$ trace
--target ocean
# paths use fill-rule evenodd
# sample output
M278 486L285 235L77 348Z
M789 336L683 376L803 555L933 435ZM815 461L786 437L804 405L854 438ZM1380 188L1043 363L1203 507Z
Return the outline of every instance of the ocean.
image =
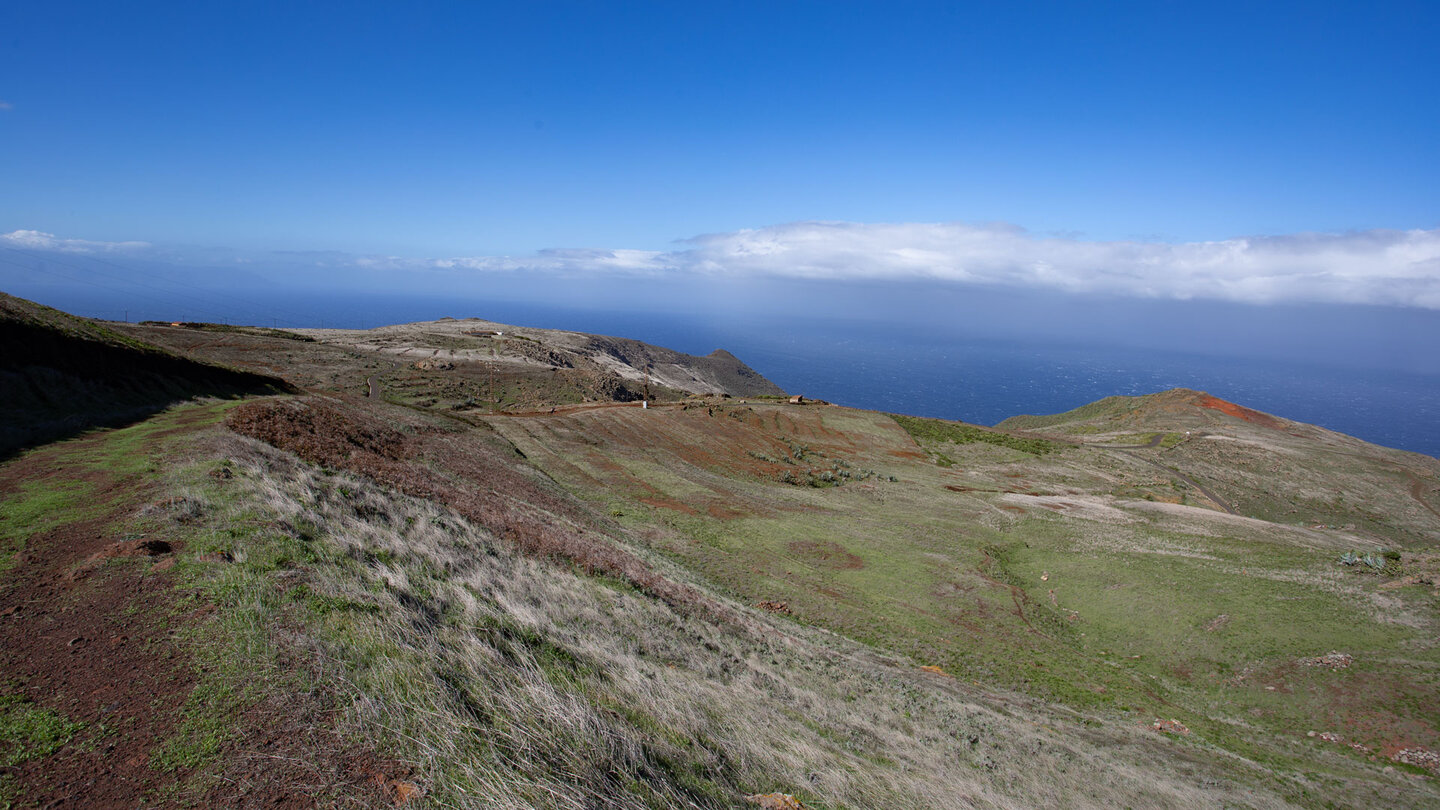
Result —
M260 292L233 306L207 296L204 312L186 313L172 304L151 314L141 301L122 314L133 321L145 318L217 320L263 325L366 327L440 318L474 316L513 324L624 336L698 355L723 347L789 392L856 407L991 425L1013 415L1056 413L1111 395L1139 395L1179 387L1201 390L1248 407L1345 433L1382 445L1440 457L1440 374L1378 368L1377 364L1326 362L1325 351L1312 358L1247 356L1241 351L1208 353L1053 337L1030 339L1011 333L988 337L982 329L966 333L934 328L934 323L876 316L862 321L814 316L625 312L607 308L562 307L515 301L429 296L338 294L275 297L269 306ZM13 291L74 313L118 320L122 315L111 300L72 291Z
M1384 371L1265 358L1246 358L1098 345L1052 344L1014 340L939 340L927 329L909 333L900 323L862 329L846 323L798 322L789 327L769 321L721 325L647 315L619 316L611 313L545 312L536 308L511 321L631 337L698 355L723 347L789 392L854 407L992 425L1013 415L1059 413L1111 395L1140 395L1181 387L1199 390L1255 409L1349 434L1377 444L1440 457L1440 375Z

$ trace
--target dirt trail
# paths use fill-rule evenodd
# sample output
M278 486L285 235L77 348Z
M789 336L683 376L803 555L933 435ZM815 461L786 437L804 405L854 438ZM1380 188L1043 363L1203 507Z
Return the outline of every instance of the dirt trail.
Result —
M1433 514L1440 518L1440 512L1425 499L1425 483L1423 479L1412 476L1411 485L1409 491L1411 495L1420 505Z
M1173 468L1128 450L1117 450L1125 455L1160 469L1173 476L1197 490L1226 513L1233 515L1239 514L1225 501L1212 491L1187 475Z
M148 472L118 472L86 457L92 452L103 458L111 430L39 449L0 464L0 499L12 499L37 486L57 491L86 486L85 518L26 536L10 570L0 573L0 695L79 724L71 738L52 753L0 769L5 789L19 799L17 806L178 807L180 797L164 798L166 789L197 774L183 767L168 769L156 766L163 744L178 732L188 697L201 678L198 663L182 639L207 622L217 606L175 587L175 558L185 548L164 520L138 524L136 514L164 512L175 501ZM328 733L328 707L314 696L272 695L234 719L234 738L215 767L223 777L205 798L209 806L236 806L262 797L267 807L307 807L316 804L315 781L354 797L356 806L382 806L386 800L370 783L356 752L338 746L319 755L306 744ZM176 417L177 428L152 433L136 451L164 459L160 439L193 429L197 410Z
M1113 445L1098 444L1089 445L1104 449L1123 450L1150 449L1158 447L1165 437L1164 433L1154 435L1146 444L1134 445Z
M1130 451L1156 448L1163 441L1165 434L1161 433L1152 437L1147 443L1140 445L1109 445L1097 443L1087 443L1085 446L1101 450L1115 451L1160 469L1199 491L1223 511L1232 515L1239 515L1229 504L1208 488L1184 473L1147 457Z
M564 415L588 411L619 408L642 408L641 402L603 402L556 406L548 409L529 411L500 411L486 412L484 416L523 417L539 417L553 415ZM649 409L675 408L686 404L681 402L656 403L652 402L648 404Z
M107 565L86 562L89 557L104 555L121 540L111 523L156 492L140 482L92 472L75 478L53 469L32 454L0 467L0 493L13 494L22 483L50 478L57 482L81 480L95 487L95 501L116 504L105 516L28 536L0 590L0 669L8 682L4 690L83 725L76 740L94 744L67 746L55 754L5 769L18 794L39 805L68 798L92 806L139 806L149 792L175 780L148 765L156 744L170 735L175 717L194 683L194 670L167 633L167 624L153 606L169 601L169 574L154 572L158 560L142 559ZM103 738L85 731L103 726L121 730ZM134 618L124 615L133 608L140 608Z

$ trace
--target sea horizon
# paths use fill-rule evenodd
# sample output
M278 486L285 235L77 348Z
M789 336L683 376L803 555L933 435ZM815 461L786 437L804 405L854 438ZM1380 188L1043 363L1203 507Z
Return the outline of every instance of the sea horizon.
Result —
M265 326L363 329L450 317L473 317L520 326L568 330L630 338L699 356L723 348L789 392L852 407L991 425L1015 415L1060 413L1108 396L1134 396L1187 387L1291 420L1309 423L1385 446L1440 458L1440 374L1363 367L1360 363L1139 348L1094 342L979 335L945 336L926 324L885 321L854 322L825 317L778 319L754 314L720 318L692 314L588 308L468 297L288 294L268 318L255 316L256 297L230 304L210 296L192 313L182 304L136 304L130 310L116 310L106 298L71 291L20 290L15 293L75 314L108 320L194 320Z

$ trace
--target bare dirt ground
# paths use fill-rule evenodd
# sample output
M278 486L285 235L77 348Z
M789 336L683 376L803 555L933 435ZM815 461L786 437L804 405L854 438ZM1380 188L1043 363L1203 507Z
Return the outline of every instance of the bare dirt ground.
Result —
M220 774L206 774L157 767L156 757L181 720L182 710L203 670L181 639L203 628L214 607L176 587L173 556L184 551L180 542L158 535L136 536L134 518L142 509L163 507L167 497L150 476L114 473L74 460L76 453L102 446L106 432L67 442L64 454L47 447L0 465L0 498L42 481L62 488L82 482L93 488L94 517L28 536L11 569L0 578L0 672L4 673L3 691L79 724L73 739L56 752L0 770L0 785L16 807L164 807L190 804L176 788L198 776L212 782L203 803L209 806L309 807L325 794L353 796L353 807L388 804L386 773L397 769L345 743L333 733L324 695L276 695L250 707L239 720ZM175 432L187 430L183 416Z
M100 736L89 749L33 760L9 769L23 806L137 806L151 793L175 781L176 774L158 774L147 765L153 747L168 736L196 676L183 651L172 642L166 617L152 610L126 615L131 608L170 600L168 574L152 570L164 564L164 554L111 566L103 560L122 544L113 524L154 492L138 482L113 480L91 473L100 498L117 498L120 505L102 518L68 525L30 537L0 592L0 666L10 683L6 686L41 706L92 728L114 728L117 732ZM12 491L19 483L62 475L31 455L0 468L0 492Z

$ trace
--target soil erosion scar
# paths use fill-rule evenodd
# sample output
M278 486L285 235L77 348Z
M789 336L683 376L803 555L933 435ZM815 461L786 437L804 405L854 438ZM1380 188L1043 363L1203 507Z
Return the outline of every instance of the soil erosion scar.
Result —
M1210 395L1202 395L1195 400L1195 404L1201 407L1216 410L1239 419L1268 428L1277 429L1283 429L1284 423L1275 417L1226 401Z

